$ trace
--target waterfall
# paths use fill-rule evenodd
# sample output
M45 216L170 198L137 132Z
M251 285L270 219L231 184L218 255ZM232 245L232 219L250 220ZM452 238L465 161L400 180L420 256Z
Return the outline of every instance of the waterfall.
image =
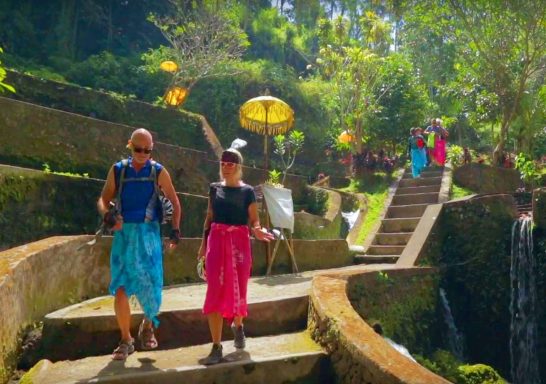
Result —
M536 260L533 255L532 221L530 217L522 216L513 225L512 230L510 278L511 282L511 293L510 312L511 316L510 351L512 384L540 384L539 367L537 351L537 321Z
M448 342L450 350L456 358L457 357L460 361L464 361L463 344L463 336L458 330L455 324L454 320L444 288L440 288L440 295L443 309L444 317L445 322L448 328Z
M353 227L360 213L360 210L356 210L352 212L342 212L342 216L348 226L348 228L350 231Z

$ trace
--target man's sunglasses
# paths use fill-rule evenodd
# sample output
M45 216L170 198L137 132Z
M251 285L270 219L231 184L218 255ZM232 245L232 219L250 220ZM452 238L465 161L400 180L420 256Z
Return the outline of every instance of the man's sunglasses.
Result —
M152 149L137 147L133 147L133 151L137 153L139 153L150 154L152 151Z

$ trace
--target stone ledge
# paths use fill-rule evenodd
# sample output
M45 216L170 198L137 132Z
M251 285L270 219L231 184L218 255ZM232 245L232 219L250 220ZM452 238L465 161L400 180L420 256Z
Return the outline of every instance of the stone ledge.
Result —
M310 313L308 326L311 330L313 338L318 342L330 353L338 383L397 384L407 383L414 384L448 384L448 381L406 358L395 350L364 321L352 306L347 296L348 280L353 276L374 272L363 269L318 276L314 278L310 296ZM413 269L388 269L389 273L395 275L407 273Z

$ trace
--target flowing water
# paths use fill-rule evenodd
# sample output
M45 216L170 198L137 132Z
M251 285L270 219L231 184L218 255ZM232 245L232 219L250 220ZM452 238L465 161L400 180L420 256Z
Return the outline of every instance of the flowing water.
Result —
M514 223L512 228L511 261L510 277L511 283L511 298L510 307L511 321L510 344L511 374L513 384L540 384L539 367L537 349L538 334L537 329L537 303L536 270L537 266L536 259L533 253L532 222L531 217L523 216Z
M439 288L445 322L447 326L448 330L448 341L450 352L461 361L464 361L464 357L463 336L458 330L455 324L454 318L452 314L446 294L445 290L443 288Z

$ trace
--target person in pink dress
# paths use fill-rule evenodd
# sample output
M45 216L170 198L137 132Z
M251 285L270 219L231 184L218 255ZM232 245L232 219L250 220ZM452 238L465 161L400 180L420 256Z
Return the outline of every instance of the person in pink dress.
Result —
M449 134L447 130L441 126L441 119L436 118L431 120L431 126L427 127L424 133L427 137L427 143L429 159L429 163L434 165L443 167L445 163L446 157L446 140Z
M240 350L245 347L243 320L248 315L247 306L247 287L252 265L250 236L251 232L256 239L268 242L274 237L260 226L254 188L242 182L242 167L243 159L238 150L230 148L222 153L220 168L221 181L210 184L208 208L204 226L204 233L202 243L198 253L198 259L204 258L205 272L207 288L203 311L207 317L213 345L210 354L202 361L206 365L220 363L223 357L221 341L222 335L223 319L232 320L231 328L234 335L234 346Z

